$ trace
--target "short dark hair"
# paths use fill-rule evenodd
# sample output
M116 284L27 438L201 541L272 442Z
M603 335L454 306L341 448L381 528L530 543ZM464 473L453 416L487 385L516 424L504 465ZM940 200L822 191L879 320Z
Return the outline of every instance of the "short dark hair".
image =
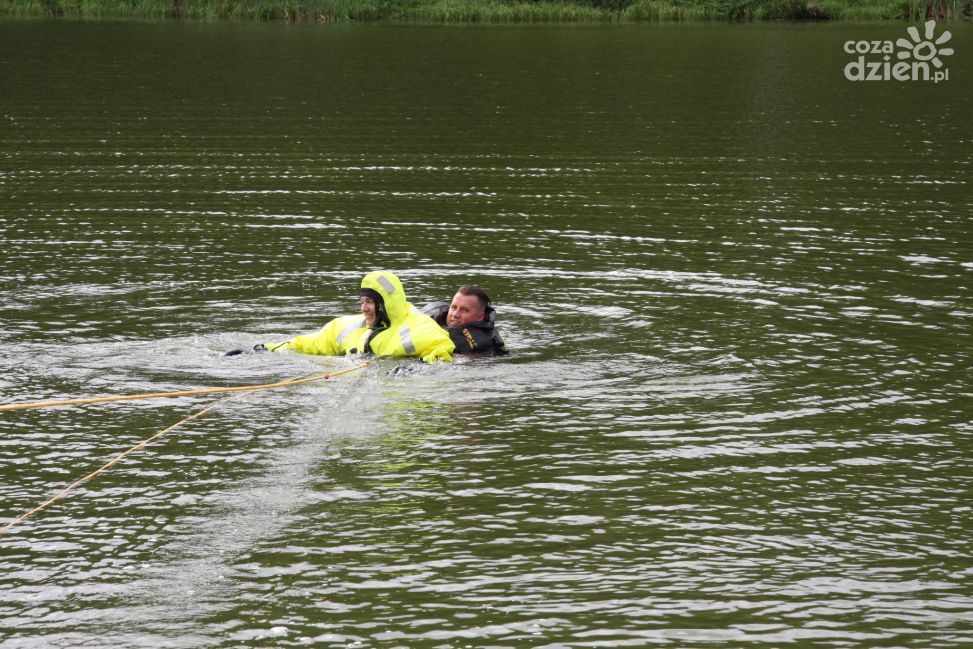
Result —
M484 290L478 286L473 284L463 284L457 291L458 293L469 296L477 296L480 307L485 311L491 304L491 300Z

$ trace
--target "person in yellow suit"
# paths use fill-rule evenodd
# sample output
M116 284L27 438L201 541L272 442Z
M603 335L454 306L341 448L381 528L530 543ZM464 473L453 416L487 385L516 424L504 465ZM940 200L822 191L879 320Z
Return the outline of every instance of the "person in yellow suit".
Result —
M417 357L426 362L450 361L455 347L448 334L431 318L415 308L407 301L402 283L396 275L388 271L372 271L361 280L360 303L361 315L345 316L333 319L317 332L296 337L281 343L270 342L256 345L253 350L278 352L290 350L305 354L334 355L370 353L380 357ZM243 350L233 350L227 355L235 355Z

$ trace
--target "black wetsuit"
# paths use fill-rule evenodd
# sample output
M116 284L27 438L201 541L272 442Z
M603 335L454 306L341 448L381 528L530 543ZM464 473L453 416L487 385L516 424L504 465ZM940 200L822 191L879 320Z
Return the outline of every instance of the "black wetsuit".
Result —
M424 306L421 311L432 318L449 333L451 339L455 345L454 353L465 354L476 354L503 355L508 353L504 342L495 327L496 313L492 307L486 306L486 320L467 323L456 327L446 327L446 320L449 309L449 304L442 302L433 302Z

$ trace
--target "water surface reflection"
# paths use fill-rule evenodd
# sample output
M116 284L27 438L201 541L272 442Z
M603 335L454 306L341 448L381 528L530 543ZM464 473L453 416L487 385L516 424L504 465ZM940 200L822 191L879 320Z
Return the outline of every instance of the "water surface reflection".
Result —
M968 549L970 271L967 121L927 118L931 101L951 115L969 113L966 87L845 86L832 76L849 31L884 39L888 26L721 26L454 29L212 25L116 25L0 22L4 50L0 182L8 199L0 210L2 306L0 385L4 402L268 382L351 365L351 359L264 355L223 358L225 349L304 332L354 308L360 275L377 266L396 270L415 304L446 297L461 283L475 280L494 294L511 356L395 372L388 360L331 382L247 395L174 432L0 539L0 625L4 646L433 646L858 645L963 646L971 642ZM0 442L0 514L14 517L122 450L210 402L185 398L3 414ZM956 69L970 63L965 25L956 25ZM45 85L11 71L34 68Z

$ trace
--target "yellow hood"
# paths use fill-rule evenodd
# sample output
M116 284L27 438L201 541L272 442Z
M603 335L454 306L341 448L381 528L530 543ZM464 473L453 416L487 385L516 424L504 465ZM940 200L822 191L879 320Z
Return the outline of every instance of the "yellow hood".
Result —
M396 275L388 271L372 271L361 280L361 288L374 290L383 298L385 309L391 322L401 321L407 314L409 307L401 281Z

